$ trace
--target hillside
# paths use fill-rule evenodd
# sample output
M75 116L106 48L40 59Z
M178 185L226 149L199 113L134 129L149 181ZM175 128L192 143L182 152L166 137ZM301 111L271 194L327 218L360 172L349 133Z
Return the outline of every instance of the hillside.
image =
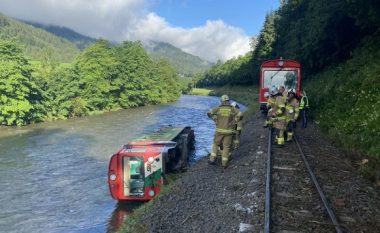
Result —
M54 35L44 30L36 28L32 26L13 19L2 14L0 14L0 39L5 40L13 39L25 47L25 52L27 56L34 60L40 60L44 57L48 56L52 59L56 61L63 62L68 62L74 59L73 58L79 54L79 50L76 45L65 39Z
M90 45L96 41L96 39L86 36L66 27L54 25L48 25L40 23L27 21L22 21L25 23L44 30L49 32L57 36L65 39L73 43L77 46L78 49L82 50Z
M144 44L144 47L148 52L155 60L164 59L168 60L177 71L184 76L193 76L194 74L208 70L211 67L212 63L205 61L198 57L187 53L176 47L168 43L162 42L151 41ZM96 41L96 39L86 36L66 27L54 25L48 25L34 22L24 21L23 22L37 28L39 28L71 42L78 48L76 49L82 50L92 44Z
M213 64L198 57L185 52L178 48L168 43L162 42L151 41L148 43L144 43L144 47L151 55L155 59L167 59L173 66L177 71L179 73L185 76L192 76L197 73L202 72L208 70L211 66Z

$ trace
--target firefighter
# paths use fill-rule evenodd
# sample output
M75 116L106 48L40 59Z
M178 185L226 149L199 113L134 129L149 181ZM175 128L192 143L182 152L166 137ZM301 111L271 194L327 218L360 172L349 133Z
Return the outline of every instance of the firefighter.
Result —
M285 88L285 87L281 85L279 88L279 91L282 95L284 99L284 101L286 101L288 94L288 93Z
M294 89L290 89L288 92L288 95L286 103L286 122L287 128L286 126L287 141L291 141L293 138L293 131L295 127L296 121L298 117L299 113L299 102L297 98L296 99L296 94Z
M271 93L271 94L274 99L274 101L271 113L270 118L273 123L273 126L276 130L276 142L279 146L284 145L285 141L284 138L284 133L286 125L286 114L285 116L286 111L284 97L283 99L282 93L279 92L277 88Z
M306 128L307 126L307 113L309 106L309 102L305 91L303 89L301 92L301 98L299 108L302 120L302 128Z
M237 149L240 145L240 138L242 127L242 119L238 120L240 121L235 122L235 131L236 129L233 139L233 143L234 149ZM232 102L231 105L239 110L241 110L240 109L239 105L235 102Z
M209 160L209 164L215 165L215 161L217 156L217 152L219 147L223 148L222 151L222 166L224 170L227 166L229 159L232 141L233 137L235 133L235 124L241 120L242 114L238 108L231 106L228 95L221 95L221 105L210 110L206 115L213 120L216 124L216 130L213 143L212 150Z
M264 124L264 128L268 127L273 125L273 121L270 119L275 116L273 110L273 108L275 104L275 96L278 92L278 89L274 86L273 85L270 89L269 94L265 97L267 97L267 107L268 113L267 111L267 116L266 120Z

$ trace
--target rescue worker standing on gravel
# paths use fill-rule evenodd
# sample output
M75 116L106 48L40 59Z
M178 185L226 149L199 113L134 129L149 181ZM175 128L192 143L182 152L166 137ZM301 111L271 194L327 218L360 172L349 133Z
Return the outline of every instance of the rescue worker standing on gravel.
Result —
M263 127L266 128L273 125L272 119L275 115L273 111L273 109L275 105L275 97L274 95L278 93L278 89L274 86L272 86L268 94L264 94L267 99L267 110L268 110L266 119Z
M296 121L298 117L299 113L299 102L297 98L296 99L296 94L294 89L291 89L288 91L288 95L286 103L286 113L287 137L287 141L291 141L293 138L293 131L295 127Z
M273 99L274 97L274 102L272 108L272 110L270 116L271 121L273 122L273 126L276 130L276 143L279 145L284 145L285 141L284 138L284 134L286 126L286 115L285 101L283 96L281 92L280 93L276 87L271 93Z
M309 103L308 99L304 90L302 90L301 93L301 98L299 108L302 120L302 128L306 128L307 126L307 112L309 107Z
M210 110L206 115L213 120L216 124L216 130L213 143L212 150L209 160L209 164L216 165L215 161L217 156L217 152L219 147L223 147L222 154L222 167L225 169L227 166L229 159L232 141L233 137L235 133L235 127L237 123L241 120L242 114L240 110L230 104L228 95L221 95L221 105Z
M240 145L240 137L243 124L242 126L242 124L243 122L241 118L240 120L235 123L235 131L236 129L233 139L233 145L234 149L237 149ZM231 105L239 110L241 110L240 109L239 105L235 102L232 102Z

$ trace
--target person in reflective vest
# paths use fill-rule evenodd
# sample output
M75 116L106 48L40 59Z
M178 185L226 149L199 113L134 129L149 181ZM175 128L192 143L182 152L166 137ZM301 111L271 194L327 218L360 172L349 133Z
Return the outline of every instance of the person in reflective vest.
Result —
M288 95L286 103L286 116L287 130L286 128L287 141L291 141L293 138L293 131L295 127L295 123L298 117L299 113L299 102L297 98L296 99L296 94L294 89L290 89L288 92Z
M243 122L241 118L240 120L235 123L235 131L236 129L233 139L233 143L234 149L237 149L240 145L240 138L242 127L243 126L242 123ZM232 102L231 105L232 106L240 110L240 109L239 105L235 102Z
M309 107L309 103L308 99L304 90L302 90L301 93L301 98L299 107L300 113L302 120L302 128L306 128L307 126L307 112Z
M210 110L206 115L210 118L215 122L216 126L216 130L213 144L211 153L208 162L214 166L217 155L218 147L224 148L222 150L222 167L226 169L229 159L232 142L232 140L236 130L235 131L236 124L242 119L242 114L238 108L231 106L228 95L221 95L221 105Z

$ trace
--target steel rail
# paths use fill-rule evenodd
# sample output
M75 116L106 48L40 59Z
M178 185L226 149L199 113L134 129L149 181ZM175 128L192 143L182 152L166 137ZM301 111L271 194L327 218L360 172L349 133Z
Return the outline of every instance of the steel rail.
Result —
M272 166L271 161L272 147L271 149L272 141L272 131L270 128L269 132L267 154L267 165L266 182L265 193L266 197L265 202L265 218L264 233L270 233L270 228L271 228L270 224L270 220L271 200L271 168Z
M306 156L305 156L301 147L297 139L296 135L294 135L294 141L295 141L305 165L314 184L318 192L326 210L334 226L337 233L341 233L343 232L339 224L335 215L328 202L318 182L308 162Z

